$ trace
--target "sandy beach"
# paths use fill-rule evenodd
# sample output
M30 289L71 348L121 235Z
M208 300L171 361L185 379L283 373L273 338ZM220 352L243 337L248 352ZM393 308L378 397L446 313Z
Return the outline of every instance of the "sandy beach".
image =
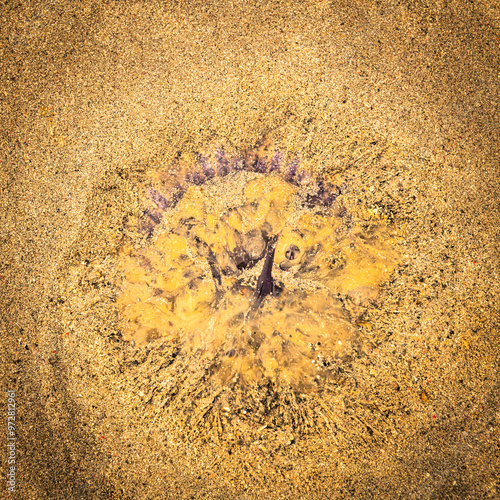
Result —
M489 1L273 1L25 1L0 1L1 233L0 291L1 315L2 458L3 498L36 499L434 499L494 499L500 497L499 271L500 217L500 7ZM145 302L162 309L161 326L143 312ZM267 261L274 277L273 286L259 296ZM310 322L316 336L293 325ZM335 321L343 336L331 337Z

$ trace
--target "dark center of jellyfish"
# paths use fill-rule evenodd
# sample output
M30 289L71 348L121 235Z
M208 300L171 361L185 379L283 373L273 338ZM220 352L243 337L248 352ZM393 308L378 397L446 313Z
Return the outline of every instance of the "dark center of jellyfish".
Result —
M270 239L267 245L265 260L261 273L258 279L256 288L254 294L252 308L253 311L257 310L267 296L272 294L274 296L278 295L281 290L281 286L277 284L272 275L272 268L275 254L276 244L278 239L278 235L276 235Z
M207 243L203 241L197 236L191 234L196 245L199 255L205 258L209 265L216 292L216 304L224 296L224 290L222 276L231 274L252 267L264 258L263 268L259 276L253 297L251 309L253 313L259 308L265 298L270 295L278 296L283 289L282 284L276 282L272 275L275 252L278 235L270 238L268 226L261 229L254 229L243 236L242 245L235 248L233 252L225 250L221 256L217 256ZM299 249L291 244L290 255L293 260L299 252ZM192 224L185 220L184 231L191 233Z

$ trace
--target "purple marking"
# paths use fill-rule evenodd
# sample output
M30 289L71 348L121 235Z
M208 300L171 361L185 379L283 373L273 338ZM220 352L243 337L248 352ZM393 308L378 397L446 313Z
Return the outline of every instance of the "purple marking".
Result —
M313 207L318 205L321 201L318 195L315 195L307 194L305 202L305 205L310 208L314 208Z
M254 167L256 163L257 159L256 161L255 157L253 157L249 160L248 161L245 157L243 160L243 169L250 172L254 171Z
M147 239L151 238L154 232L155 224L148 220L149 221L142 221L139 225L139 230L142 232L147 233Z
M229 166L225 165L219 165L218 168L217 172L218 176L222 177L226 176L229 172L230 171Z
M257 160L256 160L253 167L254 171L260 173L265 173L266 171L266 162L267 158L262 158Z
M215 176L215 172L213 168L208 161L208 159L204 157L199 153L197 153L196 156L198 163L201 165L204 175L209 179Z
M209 165L203 167L203 172L207 179L213 178L215 176L215 172L213 168Z
M228 157L221 146L214 153L216 165L212 167L208 158L199 153L195 154L202 171L186 173L185 181L191 184L200 185L217 174L222 177L233 171L245 170L260 173L281 172L283 165L283 153L276 150L270 162L267 157L259 157L255 154L249 158L242 155ZM347 185L344 181L340 186L331 186L322 178L317 179L309 173L299 170L300 161L297 157L288 163L283 176L285 181L304 186L315 181L316 189L315 194L307 194L305 204L310 207L321 205L329 207L334 203L337 198L347 190ZM169 200L154 188L149 188L149 194L159 209L163 210L175 206L182 197L186 188L179 184L171 192ZM144 213L154 224L158 224L161 219L161 212L150 211ZM340 209L339 216L344 217L345 213ZM147 232L155 229L147 227Z
M269 172L276 172L280 171L281 165L282 165L283 155L281 152L276 152L271 161L271 163L269 168Z
M169 207L173 207L179 202L182 197L184 193L184 189L182 187L178 186L172 193L172 194L169 201Z
M301 172L297 177L297 179L298 183L302 185L306 185L309 183L310 179L310 177L308 173L306 172Z
M317 183L316 183L318 188L317 191L318 196L324 196L327 192L325 188L325 184L323 179L318 179Z
M293 159L288 166L287 171L285 175L285 180L289 181L289 182L293 180L297 172L299 161L298 159Z
M148 192L151 197L156 204L161 210L165 210L170 206L168 200L158 191L154 188L150 188Z
M234 157L231 159L230 166L230 170L233 171L240 171L245 169L245 163L244 158L240 155L241 156Z
M143 215L149 218L153 223L158 224L161 220L162 216L160 213L147 209L143 211Z
M336 199L337 197L335 194L331 193L329 193L322 197L322 201L323 205L327 206L327 207L331 206Z
M186 180L191 183L197 185L201 185L206 179L204 175L200 172L191 172L186 176Z
M219 148L215 153L215 154L217 161L218 166L217 171L218 175L223 177L229 173L230 167L229 162L226 157L223 149Z

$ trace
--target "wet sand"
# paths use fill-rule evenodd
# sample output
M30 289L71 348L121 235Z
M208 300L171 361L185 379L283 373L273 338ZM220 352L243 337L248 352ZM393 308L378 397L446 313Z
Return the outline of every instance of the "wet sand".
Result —
M339 499L343 498L494 499L500 495L499 382L498 378L499 342L499 102L500 10L489 2L441 1L429 6L421 2L192 2L186 4L141 2L3 3L1 7L1 215L2 390L16 392L16 491L12 498L130 498ZM293 423L266 427L251 419L237 436L231 411L220 414L220 426L202 413L210 401L189 401L189 393L167 414L148 400L147 388L164 360L160 349L146 354L119 339L119 318L112 305L119 280L112 263L123 240L129 217L142 211L142 192L149 170L170 165L220 144L239 153L256 147L270 132L280 137L280 147L319 174L339 178L348 185L347 202L381 210L401 234L404 258L360 328L373 349L348 365L335 385L319 394L296 395L288 404ZM313 408L318 421L302 409ZM6 454L0 467L6 478ZM7 409L1 414L6 430Z

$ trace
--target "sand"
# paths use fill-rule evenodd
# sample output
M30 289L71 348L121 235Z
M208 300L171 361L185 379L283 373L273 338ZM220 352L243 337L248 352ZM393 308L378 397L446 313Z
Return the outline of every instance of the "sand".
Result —
M7 391L15 391L15 493L2 486L6 498L39 499L196 499L339 499L343 498L492 499L500 497L499 380L498 376L499 344L499 103L500 9L493 1L359 2L300 1L82 2L2 2L0 13L2 155L0 163L2 251L0 270L3 426L7 442ZM289 425L261 426L257 417L235 434L231 408L210 421L203 412L211 400L191 401L188 394L170 411L187 417L177 430L159 407L148 403L151 369L165 359L159 347L146 353L120 340L118 316L111 305L120 281L113 264L132 215L140 213L149 170L174 166L220 144L237 153L257 147L270 133L278 136L280 149L317 173L347 183L346 202L379 209L401 234L403 259L360 328L373 347L346 366L336 384L316 393L286 395L291 415L301 415ZM0 469L6 479L8 452L5 447Z

